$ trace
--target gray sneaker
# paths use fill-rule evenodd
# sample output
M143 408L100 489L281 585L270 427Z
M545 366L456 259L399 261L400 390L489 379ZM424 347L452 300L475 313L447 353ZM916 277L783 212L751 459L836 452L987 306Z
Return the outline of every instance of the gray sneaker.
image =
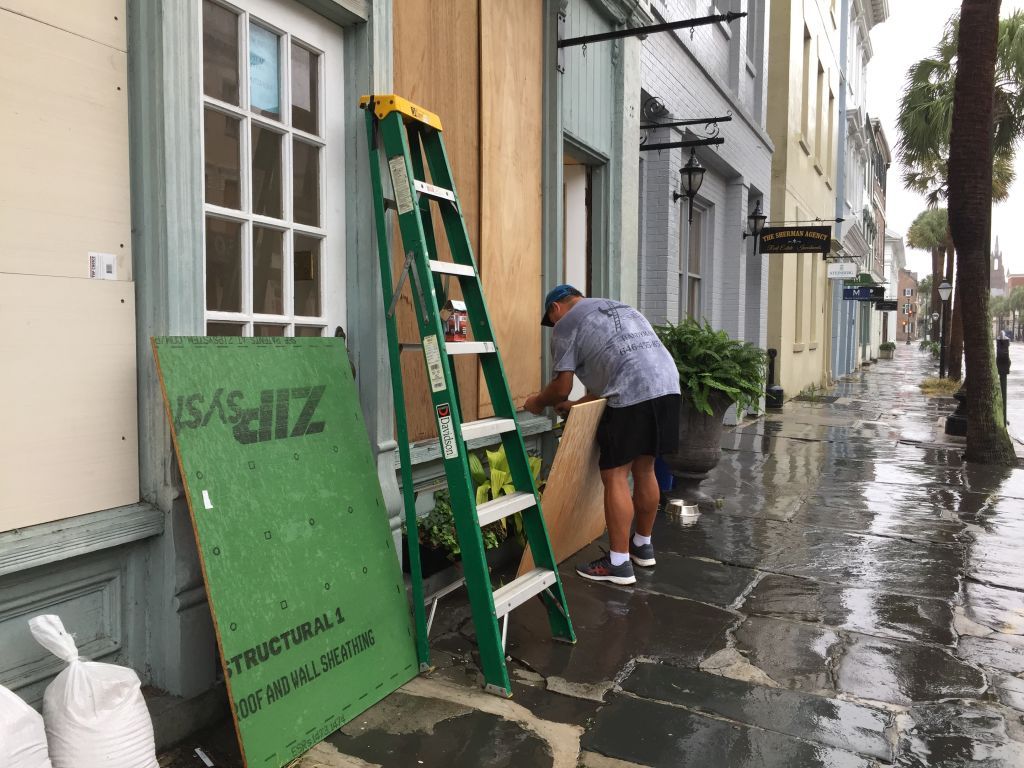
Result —
M632 562L639 566L646 567L653 567L656 563L653 546L649 543L641 546L636 546L631 539L629 547L629 552Z
M631 563L627 561L619 566L612 566L609 555L606 554L588 564L580 564L576 566L577 573L584 578L593 581L603 581L623 585L635 584L636 580Z

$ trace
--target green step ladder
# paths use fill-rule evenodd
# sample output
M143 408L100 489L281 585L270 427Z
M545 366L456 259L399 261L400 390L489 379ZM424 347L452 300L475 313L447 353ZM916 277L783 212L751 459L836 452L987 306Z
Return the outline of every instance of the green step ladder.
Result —
M481 284L444 145L440 118L396 95L363 95L359 104L365 111L378 249L396 419L412 587L417 651L421 671L429 669L429 650L421 568L415 532L417 528L400 356L403 349L397 336L396 308L407 278L410 282L421 343L411 348L422 349L432 401L486 689L501 696L512 696L503 647L509 612L537 595L545 604L554 638L574 644L575 637L511 396L482 293ZM493 591L480 528L517 513L522 515L524 532L537 567ZM467 441L500 435L516 491L477 506L468 460ZM478 354L495 414L492 418L463 422L451 356ZM446 300L446 280L459 279L473 341L446 342L440 311ZM397 211L405 260L397 287L393 287L387 210ZM432 202L439 207L453 262L438 260L430 209ZM389 179L393 197L385 197L384 178ZM424 174L424 157L430 180Z

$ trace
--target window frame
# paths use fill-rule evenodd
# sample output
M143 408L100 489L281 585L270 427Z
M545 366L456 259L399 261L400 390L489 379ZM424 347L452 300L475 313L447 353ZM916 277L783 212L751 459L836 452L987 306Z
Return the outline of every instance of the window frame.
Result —
M283 327L283 336L294 336L297 328L317 328L321 337L328 330L330 288L325 284L326 265L336 249L344 253L345 242L331 243L328 236L327 171L325 160L328 136L326 93L325 51L287 30L281 28L256 13L223 0L199 0L199 50L200 76L197 87L201 130L199 145L200 166L205 177L206 163L205 115L208 109L239 121L240 209L235 209L207 202L205 182L202 194L203 314L204 334L208 324L227 324L241 327L243 336L254 336L256 326ZM203 16L207 3L226 9L236 16L238 48L238 106L207 95L202 75L204 56ZM206 223L210 218L241 224L241 305L239 311L211 310L206 305L207 267ZM253 23L278 35L278 95L280 110L278 119L254 112L251 102L251 73L249 61L250 30ZM255 126L280 135L281 218L253 212L253 130ZM280 282L282 313L254 312L255 230L257 226L282 232ZM315 55L317 70L317 135L292 126L291 56L293 44ZM300 223L294 219L294 143L297 139L318 149L318 227ZM295 314L294 243L296 235L312 237L321 243L318 259L320 315L315 316Z

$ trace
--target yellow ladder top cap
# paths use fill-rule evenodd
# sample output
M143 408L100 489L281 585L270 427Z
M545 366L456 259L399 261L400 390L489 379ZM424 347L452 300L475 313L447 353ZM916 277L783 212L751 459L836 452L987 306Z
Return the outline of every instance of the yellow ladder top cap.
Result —
M366 94L360 98L360 108L367 109L372 99L375 116L380 119L393 112L398 112L404 115L407 120L411 119L425 124L439 131L443 130L440 118L435 114L416 105L404 98L395 94L377 94L371 96Z

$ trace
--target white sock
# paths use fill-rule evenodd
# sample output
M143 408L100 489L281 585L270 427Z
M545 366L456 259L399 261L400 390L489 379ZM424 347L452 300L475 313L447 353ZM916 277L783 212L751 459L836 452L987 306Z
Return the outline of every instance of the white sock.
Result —
M634 546L638 547L651 544L652 536L642 536L635 532L632 539Z
M612 566L619 566L629 561L629 553L620 553L613 551L609 551L609 555Z

